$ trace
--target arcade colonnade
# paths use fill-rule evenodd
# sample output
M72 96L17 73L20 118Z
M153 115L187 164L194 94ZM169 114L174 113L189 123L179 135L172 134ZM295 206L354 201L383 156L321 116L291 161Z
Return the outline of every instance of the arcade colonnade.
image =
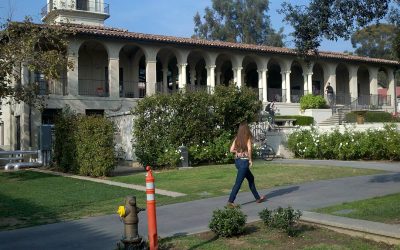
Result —
M212 92L214 87L220 84L227 85L231 84L252 87L258 94L261 101L274 100L285 103L298 103L301 96L308 93L323 94L325 86L329 82L335 91L338 104L347 104L353 100L370 96L378 95L378 72L383 71L388 78L389 93L386 105L394 105L394 68L389 66L361 61L321 59L307 63L298 59L295 55L286 55L275 53L263 54L237 50L205 48L158 44L104 41L98 40L72 40L69 49L69 59L74 62L75 70L66 72L66 78L58 83L65 86L53 89L64 89L63 95L82 96L95 96L117 98L138 98L158 92L167 93L173 92L179 89L193 90L205 88Z

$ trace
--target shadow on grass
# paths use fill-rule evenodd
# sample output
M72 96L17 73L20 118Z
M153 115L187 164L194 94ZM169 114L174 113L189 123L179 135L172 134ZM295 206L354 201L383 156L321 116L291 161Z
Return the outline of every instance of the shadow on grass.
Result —
M42 173L30 171L28 170L20 170L16 171L1 171L0 174L0 179L8 180L13 181L22 181L33 180L37 179L50 178L57 177L57 176L49 174Z
M52 222L56 222L60 221L60 220L56 212L28 201L27 199L24 199L12 197L0 193L1 206L0 207L0 231L17 229L18 228L26 227Z
M378 183L395 182L400 182L400 173L396 173L394 174L388 174L376 176L372 177L369 182Z

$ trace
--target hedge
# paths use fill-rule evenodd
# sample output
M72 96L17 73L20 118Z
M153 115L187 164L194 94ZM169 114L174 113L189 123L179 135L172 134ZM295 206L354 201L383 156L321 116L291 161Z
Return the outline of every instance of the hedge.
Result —
M114 169L116 161L114 150L114 127L112 122L104 117L77 115L68 108L66 108L61 113L56 120L55 127L55 136L54 155L53 160L56 167L64 172L71 172L76 174L94 176L107 176Z
M367 111L364 117L366 119L363 121L368 122L399 122L399 119L396 118L392 116L392 114L387 112L381 111ZM355 112L351 112L346 114L345 118L347 123L355 123L356 121L357 114Z

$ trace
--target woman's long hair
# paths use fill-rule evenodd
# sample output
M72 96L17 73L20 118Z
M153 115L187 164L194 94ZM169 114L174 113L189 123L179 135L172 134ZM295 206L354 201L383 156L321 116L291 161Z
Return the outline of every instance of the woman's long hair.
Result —
M248 152L247 143L249 139L251 140L253 139L253 135L252 135L248 125L247 122L241 122L239 126L238 132L236 137L235 146L237 152Z

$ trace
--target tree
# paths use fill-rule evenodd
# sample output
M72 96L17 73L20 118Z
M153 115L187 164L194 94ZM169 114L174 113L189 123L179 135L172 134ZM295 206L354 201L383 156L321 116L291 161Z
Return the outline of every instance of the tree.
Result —
M39 87L37 82L22 84L21 73L22 67L27 67L30 72L42 74L46 80L54 79L58 79L62 71L73 68L72 62L68 62L67 51L68 42L67 39L72 33L60 26L40 25L32 23L30 18L26 18L24 22L12 22L8 20L6 23L0 25L0 99L8 97L18 102L22 101L30 105L36 106L42 104L40 96L38 94Z
M275 46L284 47L284 41L283 27L277 33L271 26L270 18L267 14L269 7L269 0L249 0L245 1L241 0L212 0L212 8L206 7L203 23L198 11L194 17L195 28L193 37L211 40L216 40L254 44Z
M355 52L357 55L370 57L375 58L380 58L392 60L395 59L392 46L396 36L396 32L397 28L393 25L389 24L374 24L361 29L352 34L351 39L352 44L354 49L356 48Z
M400 0L382 0L378 1L364 0L311 0L308 6L294 6L287 2L283 3L280 12L285 15L284 20L293 26L294 32L293 31L295 46L299 52L304 55L311 52L317 52L319 46L324 37L330 40L336 40L339 38L349 39L356 29L365 27L373 22L378 22L388 15L393 18L390 20L399 28L396 17L400 11L394 6L400 4ZM394 7L390 8L389 6L392 2Z

